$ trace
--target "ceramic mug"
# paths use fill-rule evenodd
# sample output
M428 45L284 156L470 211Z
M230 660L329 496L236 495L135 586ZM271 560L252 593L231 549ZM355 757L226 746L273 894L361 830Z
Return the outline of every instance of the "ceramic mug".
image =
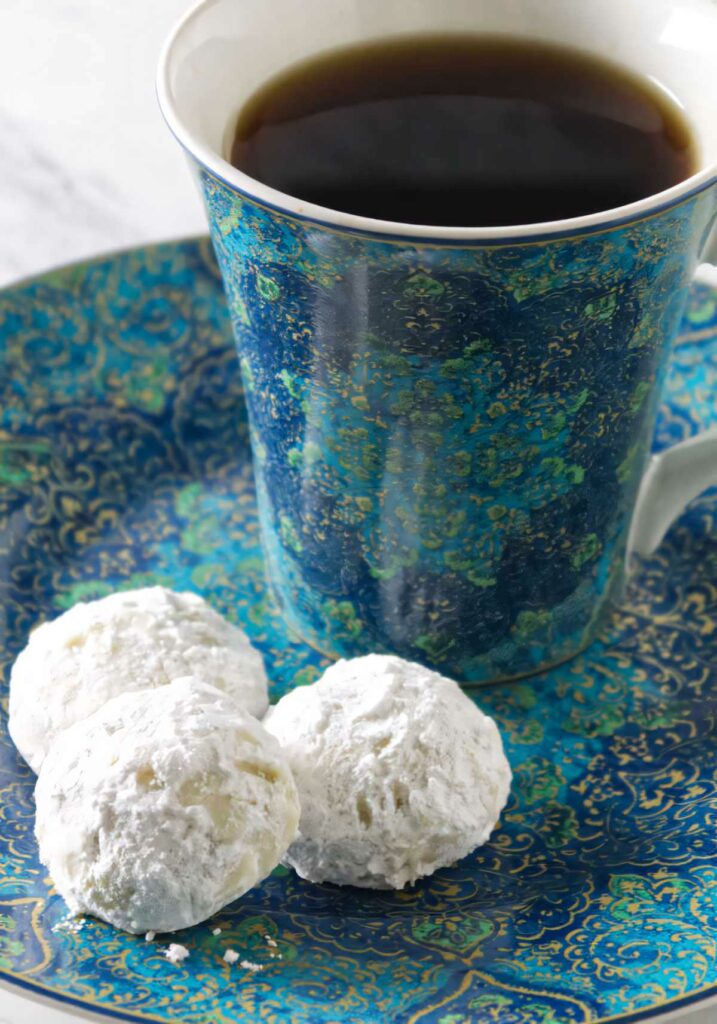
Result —
M305 0L204 0L175 28L161 58L157 88L164 117L196 168L230 307L248 408L262 533L269 578L289 625L306 641L332 657L386 650L428 664L464 681L483 682L535 672L578 653L596 636L624 583L627 544L647 552L688 499L717 477L717 437L707 435L649 463L650 442L662 383L691 280L717 209L717 10L706 0L531 0L312 0L310 18ZM581 48L610 58L656 80L682 103L701 150L698 173L667 191L621 208L563 221L501 228L445 228L380 221L321 208L277 192L231 167L227 158L238 108L260 84L288 65L328 48L398 34L438 31L504 33Z

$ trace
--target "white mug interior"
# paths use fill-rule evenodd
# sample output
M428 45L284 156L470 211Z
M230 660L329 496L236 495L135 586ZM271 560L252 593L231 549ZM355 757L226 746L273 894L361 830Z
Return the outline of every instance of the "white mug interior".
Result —
M257 88L278 72L319 52L354 43L414 33L446 32L499 34L561 44L603 56L649 78L672 95L683 110L696 138L698 170L688 179L659 194L615 210L550 223L547 228L560 231L640 216L654 208L671 204L717 180L717 5L707 0L431 0L261 0L203 0L175 28L161 54L157 92L165 118L185 150L218 177L259 200L299 215L346 227L443 238L497 238L546 232L546 224L490 228L448 228L399 224L328 210L281 193L236 170L227 160L238 110Z

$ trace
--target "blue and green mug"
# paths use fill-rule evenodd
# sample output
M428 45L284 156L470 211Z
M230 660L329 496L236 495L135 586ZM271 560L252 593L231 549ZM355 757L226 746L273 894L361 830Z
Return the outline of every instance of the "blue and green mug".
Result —
M491 0L312 0L310 18L303 0L203 0L175 29L160 60L159 95L164 115L197 171L230 307L249 414L260 517L268 574L289 625L310 644L333 657L388 650L477 684L538 671L573 655L595 638L623 584L628 546L647 551L694 492L717 478L717 437L705 436L650 463L650 442L662 383L690 283L717 210L717 10L706 0L539 0L518 4ZM683 105L701 151L699 172L673 188L629 206L563 221L504 228L437 228L374 220L314 206L268 188L229 165L227 155L238 105L275 72L321 50L380 37L437 30L502 32L601 53L662 83Z

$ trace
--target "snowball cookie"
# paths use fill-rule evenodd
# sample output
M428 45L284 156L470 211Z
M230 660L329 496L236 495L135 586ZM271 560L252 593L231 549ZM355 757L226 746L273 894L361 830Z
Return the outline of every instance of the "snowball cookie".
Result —
M119 696L57 738L43 764L36 788L36 832L42 860L72 913L90 913L132 933L172 931L199 923L248 890L272 871L297 833L299 811L297 791L281 747L256 720L223 693L191 676L163 687Z
M253 648L244 632L226 621L196 593L177 593L159 586L119 592L93 602L77 604L59 617L36 628L13 666L10 682L9 731L18 751L37 773L52 741L63 729L84 718L121 693L160 686L179 676L198 674L234 698L252 714L260 718L268 705L266 676L261 654Z
M270 709L262 724L283 744L299 791L301 810L299 833L284 860L307 880L396 890L459 859L487 840L508 797L511 773L494 720L484 715L453 681L423 667L392 656L372 655L334 663L314 685L296 688Z

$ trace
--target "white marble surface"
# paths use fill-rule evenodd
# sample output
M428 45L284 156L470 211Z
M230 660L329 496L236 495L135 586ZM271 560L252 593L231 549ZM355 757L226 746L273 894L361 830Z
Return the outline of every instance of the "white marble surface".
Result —
M69 261L144 242L184 236L205 230L202 208L181 151L165 127L155 99L154 76L159 49L172 24L190 5L190 0L0 0L0 285Z

